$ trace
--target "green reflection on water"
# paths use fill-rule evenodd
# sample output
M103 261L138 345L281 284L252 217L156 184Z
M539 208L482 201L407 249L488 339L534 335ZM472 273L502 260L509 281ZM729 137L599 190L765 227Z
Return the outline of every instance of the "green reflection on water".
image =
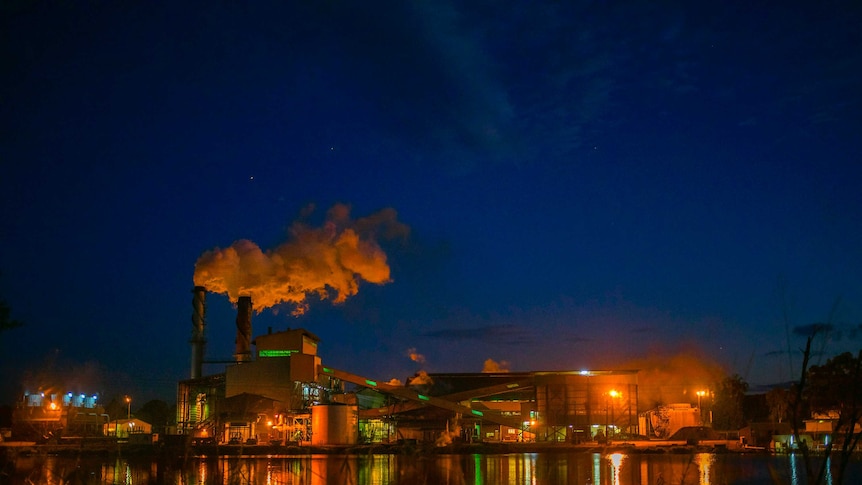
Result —
M713 485L742 482L757 483L787 483L798 485L799 477L805 474L798 460L791 456L667 452L663 453L604 453L554 451L542 453L474 454L401 453L394 454L269 456L190 458L186 460L155 460L148 457L135 457L102 459L93 457L23 456L12 459L2 470L2 483L56 485L72 483L93 484L175 484L190 485L219 484L322 485L326 484L391 485L427 483L490 485L505 484L554 485L558 484L635 485L648 484ZM850 463L845 483L862 483L862 462Z

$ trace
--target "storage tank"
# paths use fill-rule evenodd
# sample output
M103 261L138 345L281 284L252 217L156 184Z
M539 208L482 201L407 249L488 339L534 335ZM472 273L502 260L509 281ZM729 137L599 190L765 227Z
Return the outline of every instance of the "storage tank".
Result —
M356 443L358 434L358 409L356 405L335 404L312 406L312 430L311 445L351 445Z

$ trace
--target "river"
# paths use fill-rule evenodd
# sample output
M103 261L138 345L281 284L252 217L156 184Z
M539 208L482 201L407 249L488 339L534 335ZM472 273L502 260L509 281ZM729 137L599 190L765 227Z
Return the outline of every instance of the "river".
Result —
M398 454L214 457L190 458L184 461L157 460L147 457L125 457L102 459L97 457L21 456L6 464L0 474L0 483L60 485L85 484L172 484L205 485L214 484L321 485L328 484L377 485L414 484L479 485L515 484L534 485L578 484L609 485L692 485L771 484L806 485L805 471L801 456L722 453L640 453L545 452L539 453L485 454ZM845 484L862 483L862 463L857 461L850 464Z

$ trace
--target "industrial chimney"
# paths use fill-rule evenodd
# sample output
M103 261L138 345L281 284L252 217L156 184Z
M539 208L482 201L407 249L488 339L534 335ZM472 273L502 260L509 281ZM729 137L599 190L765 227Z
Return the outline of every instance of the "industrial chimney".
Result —
M251 331L252 305L252 301L250 296L239 296L237 304L237 314L236 323L237 329L236 340L235 361L239 363L244 362L249 362L251 359Z
M202 286L195 286L192 291L193 295L192 305L193 307L192 322L191 351L191 367L190 378L195 379L200 378L202 373L202 366L206 340L205 341L206 293L206 289Z

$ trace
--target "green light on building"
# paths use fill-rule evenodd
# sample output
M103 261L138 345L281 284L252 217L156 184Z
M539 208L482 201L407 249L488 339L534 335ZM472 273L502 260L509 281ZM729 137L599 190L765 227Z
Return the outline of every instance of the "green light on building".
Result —
M471 410L472 413L478 416L483 416L483 412L473 409L475 410Z
M417 395L420 400L429 401L429 398L426 396L421 394L417 394Z
M259 350L259 357L288 357L298 351L294 350L268 349L270 350Z
M375 381L366 379L365 381L369 386L376 387L377 385L377 383Z

